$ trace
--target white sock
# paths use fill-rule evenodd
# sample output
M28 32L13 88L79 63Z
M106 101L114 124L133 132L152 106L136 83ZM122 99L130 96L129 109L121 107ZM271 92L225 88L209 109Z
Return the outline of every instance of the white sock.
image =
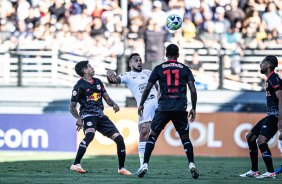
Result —
M282 140L279 140L280 144L280 145L281 157L282 155Z
M144 156L145 150L146 142L138 142L138 150L140 162L140 167L141 167L144 161Z

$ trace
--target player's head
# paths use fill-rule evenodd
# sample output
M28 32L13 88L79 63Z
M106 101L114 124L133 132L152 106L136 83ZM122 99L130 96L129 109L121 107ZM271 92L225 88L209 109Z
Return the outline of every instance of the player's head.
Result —
M84 77L85 73L86 74L91 77L93 77L95 72L93 67L89 64L89 61L82 61L78 62L75 66L75 70L78 75L82 77Z
M139 54L138 53L134 53L130 55L129 60L129 65L132 71L139 72L143 71L142 70L142 60Z
M174 44L171 44L167 46L166 51L166 57L168 58L172 58L176 60L179 56L179 50L178 46Z
M276 57L277 56L269 55L267 56L263 59L263 60L260 65L261 70L259 71L263 74L265 74L268 70L269 69L271 70L269 71L274 71L274 70L278 65L278 61Z

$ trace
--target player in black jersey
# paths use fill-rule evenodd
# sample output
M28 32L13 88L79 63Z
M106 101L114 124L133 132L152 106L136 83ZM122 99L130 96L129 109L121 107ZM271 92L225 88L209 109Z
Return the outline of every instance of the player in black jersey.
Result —
M166 49L166 56L168 61L156 66L152 72L145 90L143 93L138 111L139 115L143 113L144 103L148 96L152 87L158 79L160 85L161 95L158 101L159 105L151 124L151 132L146 144L144 158L144 162L142 166L138 171L138 176L142 178L148 170L148 163L156 141L159 135L169 121L171 120L180 136L182 142L189 162L189 167L193 178L197 179L200 175L196 169L194 162L193 146L189 138L189 128L188 115L186 111L187 105L187 83L191 93L192 108L190 111L189 117L191 116L190 122L193 122L196 115L196 110L197 94L194 82L195 80L191 71L187 66L176 61L179 56L179 50L177 46L171 43Z
M70 106L70 111L73 116L77 119L76 123L78 132L82 127L85 137L81 142L79 146L74 164L69 169L78 172L85 173L86 171L81 167L80 162L82 158L86 151L88 144L94 139L94 135L96 130L114 141L117 145L117 150L119 165L118 173L125 175L133 175L124 168L125 157L126 157L124 140L115 126L112 122L103 112L104 106L103 107L102 96L107 104L112 107L115 112L119 111L119 107L109 96L106 91L102 82L97 78L93 78L95 71L91 66L88 61L81 61L75 65L75 70L78 75L82 77L73 88L72 95ZM78 101L80 105L80 113L77 112L76 107Z
M266 90L267 108L267 116L258 122L253 128L246 136L247 141L249 146L250 155L252 166L251 170L239 176L244 177L271 178L275 178L276 174L274 171L272 160L271 152L268 146L268 141L276 134L279 125L281 127L282 116L281 118L282 106L282 81L279 76L279 75L274 72L274 68L278 66L278 61L276 57L271 55L267 55L262 61L260 65L261 73L267 76ZM258 152L257 143L260 150L264 161L268 171L264 174L260 175L260 172L258 170ZM281 128L280 131L281 134Z

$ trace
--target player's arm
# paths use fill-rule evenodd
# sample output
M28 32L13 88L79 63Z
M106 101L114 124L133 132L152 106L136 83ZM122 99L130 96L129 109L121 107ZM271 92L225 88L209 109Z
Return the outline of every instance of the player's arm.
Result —
M279 100L279 105L278 103L279 107L279 111L278 122L278 130L280 134L279 136L279 140L282 140L282 90L279 90L275 92L276 95Z
M83 122L82 124L82 120L79 114L78 113L77 109L76 108L77 102L70 102L70 104L69 108L70 112L74 117L75 118L77 119L76 123L77 127L77 131L78 131L82 128Z
M120 84L121 82L121 78L115 74L116 73L111 70L108 70L107 73L107 79L110 84Z
M103 97L107 104L111 107L113 107L114 111L117 112L120 110L118 105L111 99L107 93L106 91L104 94L103 92Z
M190 92L191 95L192 109L190 110L189 117L191 116L190 122L191 121L192 123L195 119L196 115L196 109L197 97L197 93L194 81L188 81L188 85Z
M160 88L158 84L156 83L155 82L155 86L158 92L157 99L161 98L160 97Z
M152 87L153 87L154 84L150 82L148 82L146 87L142 95L141 101L139 106L138 113L139 115L143 114L143 112L144 106L143 106L146 100L147 99Z

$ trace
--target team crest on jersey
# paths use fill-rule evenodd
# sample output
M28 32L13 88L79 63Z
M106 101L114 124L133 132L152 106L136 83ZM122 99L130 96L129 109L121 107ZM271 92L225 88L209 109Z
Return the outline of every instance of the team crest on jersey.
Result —
M141 79L145 79L144 75L143 77L142 75Z
M101 88L101 86L99 85L97 85L97 89L100 90Z
M75 91L73 91L72 95L75 96L77 95L77 92Z
M86 125L88 126L92 126L94 124L91 122L87 122Z

